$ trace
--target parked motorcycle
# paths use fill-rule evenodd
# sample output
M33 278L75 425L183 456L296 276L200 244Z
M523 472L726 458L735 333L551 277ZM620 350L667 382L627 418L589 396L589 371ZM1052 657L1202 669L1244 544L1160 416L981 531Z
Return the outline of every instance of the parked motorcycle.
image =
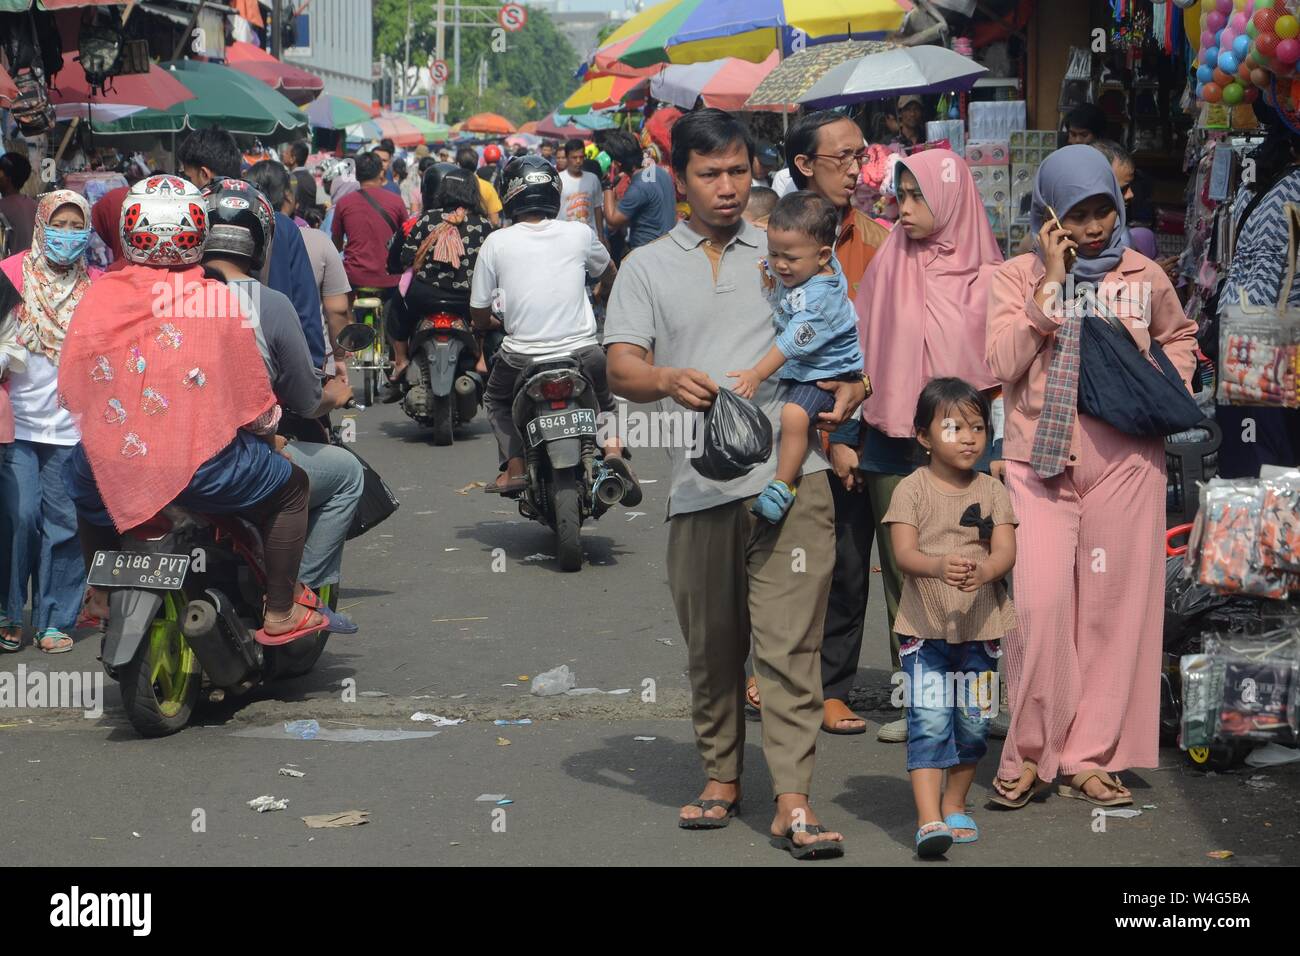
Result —
M119 551L97 551L88 576L88 584L108 591L109 612L101 647L101 659L107 675L121 684L122 701L130 723L144 737L175 734L188 724L206 683L214 700L248 691L266 682L305 675L315 666L327 642L328 632L319 632L277 647L264 647L253 639L253 632L261 627L265 574L259 530L238 516L203 516L171 505L149 522L122 535ZM326 585L318 597L331 608L336 607L336 588Z
M512 410L514 422L524 440L527 485L523 490L506 496L517 498L521 515L544 524L555 532L557 561L563 571L578 571L582 564L580 529L586 519L596 520L614 504L637 505L642 495L622 460L607 463L601 455L596 441L599 407L594 388L576 359L567 356L532 363L519 374Z
M443 303L437 311L420 319L409 341L410 362L405 373L405 393L401 402L402 410L416 422L432 428L434 445L444 446L453 444L455 428L467 424L474 418L482 404L485 384L482 376L475 369L481 349L472 329L467 304Z

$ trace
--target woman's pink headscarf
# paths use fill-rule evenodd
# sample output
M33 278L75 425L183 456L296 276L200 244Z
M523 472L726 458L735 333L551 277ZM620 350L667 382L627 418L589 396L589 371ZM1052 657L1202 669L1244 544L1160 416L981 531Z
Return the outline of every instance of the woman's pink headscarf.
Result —
M975 183L963 159L951 151L934 148L899 161L896 176L905 168L913 173L934 216L936 230L924 240L911 240L901 226L896 226L870 262L855 301L866 370L876 391L863 406L863 418L872 426L892 437L912 437L917 397L930 378L955 376L982 390L999 384L985 363L986 303L992 272L1003 260Z

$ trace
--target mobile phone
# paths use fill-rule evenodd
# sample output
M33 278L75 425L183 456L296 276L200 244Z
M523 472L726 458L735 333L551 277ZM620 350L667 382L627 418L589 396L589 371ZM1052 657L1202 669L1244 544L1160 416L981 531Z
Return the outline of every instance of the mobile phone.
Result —
M1066 249L1064 259L1065 267L1067 272L1071 271L1077 259L1077 254L1074 249ZM1052 221L1057 228L1065 230L1054 210L1050 205L1046 205L1046 210Z

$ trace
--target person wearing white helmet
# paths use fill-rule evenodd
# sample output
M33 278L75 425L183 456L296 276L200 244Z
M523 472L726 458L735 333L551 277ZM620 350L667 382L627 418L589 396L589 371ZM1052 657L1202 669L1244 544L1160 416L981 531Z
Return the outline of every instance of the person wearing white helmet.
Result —
M261 528L266 577L266 612L256 640L274 646L333 627L329 609L297 581L307 529L308 475L247 428L263 424L277 406L246 309L224 283L206 275L199 264L209 223L205 198L194 184L174 175L155 175L139 182L128 191L121 214L122 247L129 265L92 283L75 311L65 339L58 388L63 403L81 426L81 440L64 470L64 482L76 506L83 556L119 548L118 534L150 520L170 503L207 514L238 514Z

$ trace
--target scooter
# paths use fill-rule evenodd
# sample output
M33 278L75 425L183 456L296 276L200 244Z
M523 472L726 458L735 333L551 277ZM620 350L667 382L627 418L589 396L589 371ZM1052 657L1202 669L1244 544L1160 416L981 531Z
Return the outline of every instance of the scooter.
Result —
M127 719L142 737L159 737L177 733L189 723L206 684L214 702L274 680L303 676L316 666L329 635L322 631L276 647L265 647L255 641L253 632L261 627L265 577L260 532L239 516L204 516L171 505L148 522L123 534L119 551L99 551L94 556L88 577L89 585L108 591L109 610L100 656L107 675L119 682ZM325 586L318 598L332 609L336 606L335 587Z
M454 440L454 428L470 423L482 405L485 383L483 377L475 370L481 350L469 319L467 304L444 302L438 310L419 319L409 343L410 362L405 373L405 393L401 401L402 410L416 422L432 428L434 445L450 446Z
M506 497L517 497L520 514L554 530L557 561L564 572L582 569L580 530L585 519L595 520L616 503L634 506L641 501L641 493L623 462L606 463L596 444L599 407L594 388L576 359L566 356L532 363L519 374L512 409L513 420L525 443L526 487Z

